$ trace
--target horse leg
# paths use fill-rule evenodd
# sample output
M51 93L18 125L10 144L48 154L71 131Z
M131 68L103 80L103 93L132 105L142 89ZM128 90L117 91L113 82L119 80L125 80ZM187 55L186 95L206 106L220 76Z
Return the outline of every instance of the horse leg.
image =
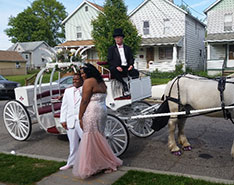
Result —
M178 141L180 145L181 143L183 150L187 151L191 151L191 149L192 149L190 144L187 139L184 133L184 128L186 119L179 119L178 122Z
M181 152L179 147L177 146L175 138L175 132L177 120L175 117L175 119L171 118L173 119L169 119L168 127L169 131L168 140L168 146L171 152L176 155L181 155Z

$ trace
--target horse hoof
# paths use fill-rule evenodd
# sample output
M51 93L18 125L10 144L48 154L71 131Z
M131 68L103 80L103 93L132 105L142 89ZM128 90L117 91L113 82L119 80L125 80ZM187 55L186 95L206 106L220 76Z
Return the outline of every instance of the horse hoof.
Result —
M183 147L183 150L186 151L191 151L192 149L192 147L191 146L190 146Z
M181 151L175 151L171 152L173 155L180 156L182 155Z

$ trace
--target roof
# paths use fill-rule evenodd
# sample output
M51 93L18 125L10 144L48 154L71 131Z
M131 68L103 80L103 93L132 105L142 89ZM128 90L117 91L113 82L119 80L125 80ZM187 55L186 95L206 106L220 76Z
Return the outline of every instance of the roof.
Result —
M171 37L155 38L143 38L142 41L141 45L144 46L149 46L164 45L172 45L176 44L178 45L180 40L184 37L180 36L176 36L178 37Z
M86 1L101 11L105 10L104 9L102 6L92 3L88 1Z
M37 48L42 44L44 43L45 44L48 46L48 44L46 42L42 41L37 41L33 42L18 42L9 48L8 51L14 51L17 46L20 45L23 49L25 51L33 51Z
M188 12L184 10L169 0L164 0L165 2L177 9L186 15L191 17L191 18L195 20L205 27L206 25L202 22L192 15L188 14ZM151 0L144 0L143 2L130 13L129 16L130 17L134 14L143 6L149 1Z
M0 50L0 62L26 62L26 61L18 52L14 51L6 51Z
M177 9L186 14L188 14L186 11L176 5L170 1L168 0L164 0L164 1ZM149 1L151 0L144 0L143 2L130 13L129 16L131 16L136 12L145 4Z
M86 46L94 46L94 44L93 40L80 40L78 41L67 41L61 44L60 44L57 46L55 47L71 47Z
M234 41L234 32L230 32L232 33L224 33L220 34L222 33L212 34L208 34L206 38L206 42L227 42Z
M86 0L84 0L75 10L62 21L62 24L64 24L79 10L86 2L88 4L98 11L101 12L103 11L103 7L96 4L90 2Z
M223 0L218 0L216 1L212 4L206 9L203 11L206 15L207 13L207 12L220 2Z

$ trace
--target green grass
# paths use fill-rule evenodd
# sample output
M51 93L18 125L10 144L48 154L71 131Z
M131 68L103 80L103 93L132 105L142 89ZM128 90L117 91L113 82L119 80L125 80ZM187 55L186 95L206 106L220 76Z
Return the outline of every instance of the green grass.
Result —
M30 77L34 75L32 74L28 74L26 75L22 75L10 76L6 76L4 77L11 81L19 82L21 85L22 86L26 85L25 84L25 79ZM44 74L43 79L43 83L48 83L50 79L50 74ZM58 72L55 72L53 80L54 81L58 79Z
M152 86L155 85L165 84L169 82L171 79L165 78L166 79L158 78L151 78L151 82Z
M202 180L199 180L181 176L166 175L162 174L157 174L148 172L144 172L140 171L130 170L125 175L120 178L114 183L111 185L225 185L220 183L215 183Z
M47 176L59 170L59 167L65 164L65 162L60 162L43 160L21 156L12 155L4 154L0 153L0 182L4 183L21 185L22 184L26 185L33 184L38 181Z

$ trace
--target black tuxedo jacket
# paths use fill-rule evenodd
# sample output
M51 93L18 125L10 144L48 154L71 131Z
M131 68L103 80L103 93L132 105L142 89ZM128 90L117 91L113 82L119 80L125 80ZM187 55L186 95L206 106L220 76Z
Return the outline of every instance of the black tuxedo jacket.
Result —
M116 45L112 46L108 49L108 56L107 60L109 65L109 69L111 70L119 66L121 66L121 60L120 55L118 49ZM124 49L125 56L127 61L127 65L129 66L134 64L134 60L131 49L129 46L125 45L123 45Z

